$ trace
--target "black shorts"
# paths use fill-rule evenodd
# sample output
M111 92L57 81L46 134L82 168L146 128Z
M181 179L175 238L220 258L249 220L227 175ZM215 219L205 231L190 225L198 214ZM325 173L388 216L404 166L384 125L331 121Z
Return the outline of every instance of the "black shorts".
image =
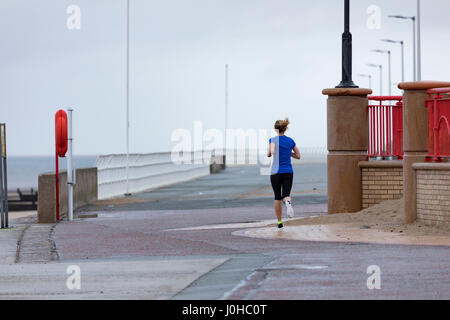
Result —
M277 174L271 175L271 182L275 197L275 200L281 200L285 198L290 196L293 180L293 173L281 173Z

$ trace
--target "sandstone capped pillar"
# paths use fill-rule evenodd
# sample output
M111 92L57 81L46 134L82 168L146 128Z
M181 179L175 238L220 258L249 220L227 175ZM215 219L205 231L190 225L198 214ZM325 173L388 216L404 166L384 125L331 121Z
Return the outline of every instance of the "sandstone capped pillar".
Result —
M328 95L327 104L327 145L328 153L327 157L328 193L328 213L334 213L355 212L361 210L362 206L362 190L361 173L358 162L367 160L368 142L368 117L367 110L368 102L367 95L371 94L373 90L361 88L332 88L322 90L323 95Z
M398 88L404 90L403 97L403 148L404 152L403 165L403 173L404 215L406 223L411 223L415 221L417 216L416 189L415 172L414 174L413 164L419 162L424 162L427 155L428 141L428 116L425 102L428 98L426 91L431 88L450 87L450 82L428 81L417 81L415 82L404 82L399 84Z

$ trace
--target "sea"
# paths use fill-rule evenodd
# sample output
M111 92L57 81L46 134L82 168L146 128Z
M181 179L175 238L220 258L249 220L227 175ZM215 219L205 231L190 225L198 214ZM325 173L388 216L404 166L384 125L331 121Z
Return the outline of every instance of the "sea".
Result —
M24 189L38 189L38 177L40 173L55 172L55 157L49 156L7 156L8 190L16 190L17 188ZM97 158L97 156L73 156L73 164L74 168L80 168L95 167ZM66 158L59 158L59 170L66 170Z
M13 191L18 189L38 189L38 178L39 174L51 172L55 172L55 160L54 156L8 156L7 161L8 185L8 190ZM298 163L304 163L305 161L320 162L326 163L326 149L321 147L301 147L302 160ZM73 160L73 166L78 169L82 168L95 167L98 156L97 155L85 156L78 156L74 155ZM60 170L66 170L66 158L59 158L59 166ZM293 161L294 165L297 161Z

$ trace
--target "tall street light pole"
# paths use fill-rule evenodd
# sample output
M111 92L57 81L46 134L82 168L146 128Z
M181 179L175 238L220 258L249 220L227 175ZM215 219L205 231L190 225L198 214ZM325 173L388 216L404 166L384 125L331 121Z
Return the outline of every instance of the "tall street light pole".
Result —
M420 12L420 0L417 0L417 78L420 82L421 78L421 26L420 21L421 23Z
M225 66L225 134L226 136L226 131L228 128L228 69L229 67L227 63Z
M376 50L372 50L372 52L381 53L387 53L388 55L388 85L389 83L388 91L388 95L391 96L391 89L392 85L391 76L391 51L389 50L384 50L374 49Z
M381 41L385 42L392 43L400 44L401 46L401 79L403 83L405 81L404 76L404 43L402 40L398 41L389 39L382 39Z
M125 195L130 195L129 188L129 126L130 128L129 121L129 64L130 66L129 59L129 17L130 13L129 6L129 0L127 0L127 4L126 31L126 190Z
M382 65L380 64L365 64L370 67L374 67L379 68L379 70L380 76L379 74L380 82L380 95L381 97L383 93L382 88L383 87L382 84Z
M415 82L417 78L416 75L417 74L416 67L417 63L416 56L416 28L415 23L416 17L414 16L408 16L394 15L390 15L387 17L399 19L404 19L402 20L408 19L412 21L413 23L413 74L414 72L413 78Z
M350 0L344 0L344 32L342 35L342 79L339 85L336 86L336 88L357 88L358 86L353 83L352 78L352 36L350 32Z
M364 78L368 78L369 80L369 87L367 88L372 89L372 76L369 74L357 74L357 76L364 77Z
M223 149L224 155L223 153L224 159L224 166L226 163L227 143L227 139L228 119L228 72L229 67L228 64L225 64L225 111L225 120L224 139L224 144Z

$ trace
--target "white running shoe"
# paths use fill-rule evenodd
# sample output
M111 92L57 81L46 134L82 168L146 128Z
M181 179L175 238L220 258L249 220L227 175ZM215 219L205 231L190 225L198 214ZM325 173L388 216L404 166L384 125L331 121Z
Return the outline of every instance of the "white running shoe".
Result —
M290 202L288 201L286 201L287 214L288 218L293 218L294 216L294 211L292 206Z

